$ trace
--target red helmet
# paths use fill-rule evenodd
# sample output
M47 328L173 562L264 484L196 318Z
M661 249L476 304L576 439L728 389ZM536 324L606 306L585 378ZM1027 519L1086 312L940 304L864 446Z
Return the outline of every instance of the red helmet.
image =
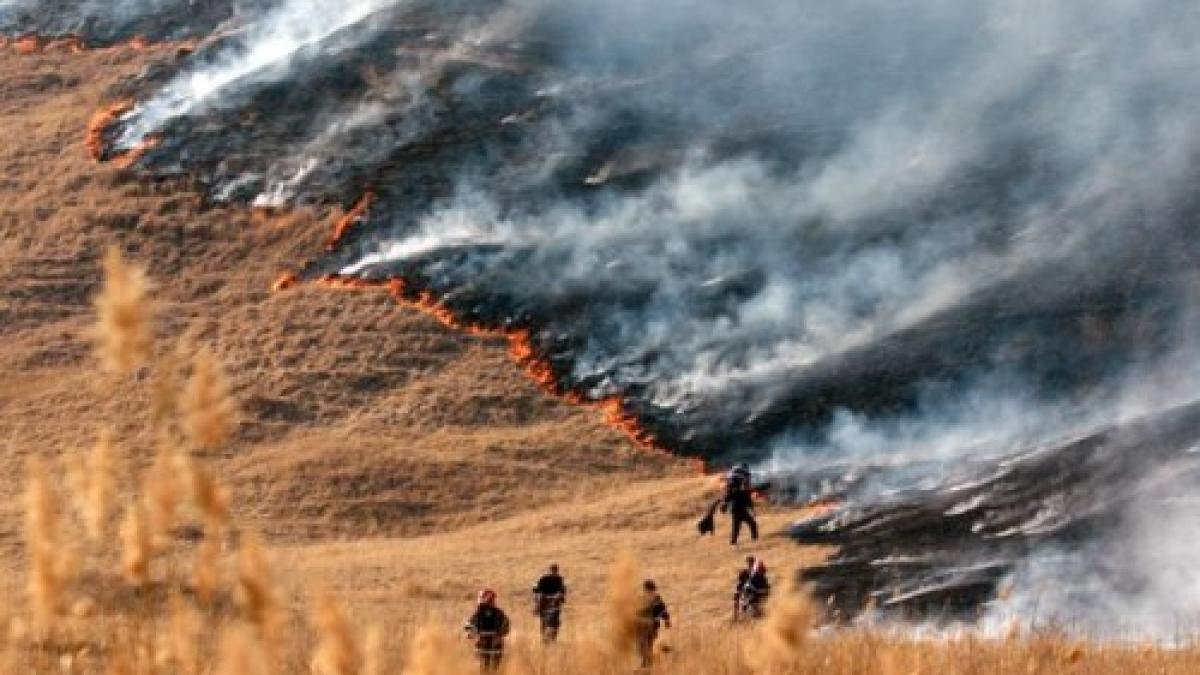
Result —
M478 604L485 605L489 605L495 603L497 596L496 592L488 587L479 592L478 599Z

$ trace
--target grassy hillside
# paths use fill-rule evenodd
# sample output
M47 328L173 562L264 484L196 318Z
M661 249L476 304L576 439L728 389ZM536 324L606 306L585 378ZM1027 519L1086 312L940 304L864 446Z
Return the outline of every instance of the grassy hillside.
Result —
M260 673L260 657L284 672L306 672L314 652L328 673L471 672L458 630L479 587L495 586L516 624L510 672L628 672L630 660L610 652L624 606L613 600L647 574L657 578L677 620L661 662L667 672L1030 673L1087 670L1097 673L1195 673L1197 651L1131 647L1086 648L1060 638L925 643L864 631L805 636L813 610L798 602L783 602L764 630L727 627L730 583L744 553L757 552L778 571L796 569L822 552L797 548L777 534L796 513L770 507L763 515L765 539L733 551L722 539L697 539L692 522L717 487L687 462L638 450L593 410L572 407L546 396L509 361L503 342L457 334L379 293L300 288L274 293L270 284L320 246L339 211L259 214L204 205L188 185L144 182L123 171L90 163L80 142L89 119L120 79L173 54L167 49L21 55L0 49L0 443L0 592L0 672ZM156 317L153 364L209 347L223 366L240 413L231 440L216 450L187 452L188 462L160 472L149 411L156 400L151 369L121 380L101 374L93 347L103 252L114 245L149 272ZM549 652L536 643L526 588L551 560L563 565L572 592L563 644ZM85 536L89 484L69 471L107 427L114 435L113 486L98 542ZM170 527L159 532L138 505L164 485L168 501L192 502ZM230 514L210 537L213 516L196 486L201 473L229 491ZM197 578L210 564L217 590L207 600ZM29 481L30 458L43 459L39 480ZM624 550L641 570L612 565ZM337 600L309 620L320 596ZM36 622L38 606L51 613L46 626ZM261 533L266 551L258 558L254 532Z

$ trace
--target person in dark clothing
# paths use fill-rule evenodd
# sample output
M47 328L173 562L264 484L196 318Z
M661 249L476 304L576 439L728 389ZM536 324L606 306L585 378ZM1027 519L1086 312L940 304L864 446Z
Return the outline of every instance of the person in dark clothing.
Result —
M756 560L754 556L748 556L746 559L746 566L741 569L738 574L733 595L733 620L736 622L740 617L740 611L743 589L753 573Z
M770 591L770 585L767 576L767 569L765 564L762 560L755 562L752 574L750 574L741 591L741 613L743 617L755 619L760 618L764 615L764 607Z
M731 545L737 545L741 527L744 523L748 526L752 540L757 540L758 536L757 523L754 516L753 498L751 489L747 487L727 490L725 505L730 511L732 519Z
M637 615L637 647L642 669L647 669L651 667L653 658L653 649L660 627L669 629L671 625L670 615L667 606L659 594L655 582L649 579L643 582L644 599L643 604Z
M465 625L468 636L474 641L476 654L480 662L481 671L485 672L498 670L503 656L504 640L510 630L510 623L505 613L496 604L496 593L490 589L485 589L480 592L476 609Z
M757 523L754 516L753 505L753 494L754 490L749 465L745 463L739 463L725 476L725 491L721 497L714 501L697 523L697 528L700 535L715 534L715 516L718 509L722 513L732 512L732 521L731 544L736 545L742 524L746 524L750 530L752 539L757 539Z
M556 564L551 564L547 573L540 577L533 589L535 604L535 612L540 618L543 640L548 643L556 640L561 623L562 608L565 603L566 593L565 583Z

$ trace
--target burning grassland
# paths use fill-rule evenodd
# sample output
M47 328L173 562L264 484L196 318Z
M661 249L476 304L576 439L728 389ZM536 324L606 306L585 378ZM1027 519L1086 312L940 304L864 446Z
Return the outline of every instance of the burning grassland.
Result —
M119 46L126 48L143 49L156 42L180 41L207 37L234 17L237 3L232 0L9 0L0 5L0 48L7 42L19 53L30 54L45 51L72 51Z
M1166 0L1134 8L1118 0L1016 10L1002 1L954 7L928 0L900 9L755 2L744 5L688 0L650 9L633 2L279 2L257 3L198 49L113 90L135 103L101 112L88 134L92 153L150 177L184 177L211 202L272 209L345 205L347 210L316 259L275 283L281 290L306 282L336 288L383 287L452 328L508 338L514 355L541 386L575 402L594 404L639 443L718 463L747 458L782 473L810 474L820 466L883 466L887 479L859 486L841 519L876 505L913 528L913 537L887 536L859 560L853 526L845 541L858 586L844 614L876 593L885 604L976 608L996 595L997 584L1048 549L1120 536L1142 477L1168 470L1175 455L1130 450L1159 443L1152 424L1131 427L1126 457L1101 452L1071 475L1059 465L1006 477L1005 489L1029 492L1032 511L1000 509L1015 528L994 565L995 534L979 523L996 516L988 495L977 495L983 512L941 513L943 493L925 488L947 473L998 471L1021 448L1044 446L1063 462L1075 455L1055 439L1091 435L1124 419L1154 419L1196 398L1194 327L1196 134L1189 105L1199 93L1196 13ZM1104 480L1125 496L1102 508L1070 498ZM1044 536L1018 524L1062 515L1089 524ZM927 592L946 569L971 572L943 584L953 600ZM915 544L946 560L909 564ZM1196 431L1189 422L1168 445L1178 451Z

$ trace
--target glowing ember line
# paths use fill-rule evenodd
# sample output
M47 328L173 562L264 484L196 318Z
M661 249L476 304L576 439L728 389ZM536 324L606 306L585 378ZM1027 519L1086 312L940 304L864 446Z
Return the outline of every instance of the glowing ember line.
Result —
M86 128L84 142L90 157L96 162L111 162L119 168L129 168L148 152L159 145L163 139L159 136L149 136L136 146L120 153L109 155L106 140L107 130L135 106L132 102L125 100L111 104L98 111L89 122Z
M29 55L62 52L73 54L80 54L86 52L108 52L125 50L144 51L162 43L155 43L143 36L137 35L124 42L101 48L89 48L81 36L72 34L53 36L45 36L33 34L28 34L13 38L0 36L0 49L11 48L17 55ZM185 48L193 46L194 42L174 43L178 47Z
M605 423L623 433L641 449L678 458L675 454L657 443L655 436L641 425L640 420L626 409L623 399L619 396L591 399L562 385L555 373L551 363L538 354L529 331L525 329L509 329L463 321L438 301L430 291L413 289L404 279L371 280L339 275L328 275L314 280L314 284L326 288L352 291L385 289L399 302L434 318L443 325L454 330L474 335L506 338L510 356L543 391L573 404L597 408L602 412ZM273 289L279 291L294 287L300 282L297 275L288 273L275 282ZM692 459L693 465L700 474L709 472L703 459Z
M351 229L362 220L375 200L375 194L368 190L355 204L335 225L332 233L326 244L326 250L332 251L337 247Z

